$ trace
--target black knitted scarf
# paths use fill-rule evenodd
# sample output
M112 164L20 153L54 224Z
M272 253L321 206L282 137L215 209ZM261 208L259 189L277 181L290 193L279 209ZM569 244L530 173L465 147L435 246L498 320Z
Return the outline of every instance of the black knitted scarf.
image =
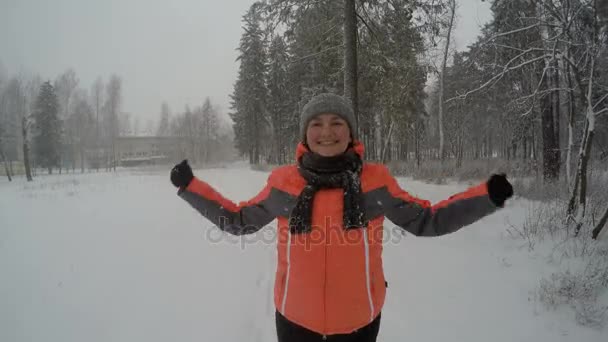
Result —
M298 161L298 171L307 182L307 184L298 197L297 202L289 218L289 225L291 233L307 233L311 231L312 213L312 205L314 196L319 189L336 188L343 188L344 195L343 225L345 229L359 228L367 226L363 205L360 176L362 168L362 160L354 151L350 150L340 155L332 157L324 157L312 152L305 153ZM332 205L330 202L325 205Z

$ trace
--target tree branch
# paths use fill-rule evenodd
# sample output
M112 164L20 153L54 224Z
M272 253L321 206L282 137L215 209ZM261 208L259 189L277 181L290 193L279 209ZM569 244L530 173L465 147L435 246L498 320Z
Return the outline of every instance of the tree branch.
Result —
M314 57L318 55L322 54L326 52L334 49L341 48L345 45L342 44L341 44L334 46L330 47L318 52L304 56L301 57L295 60L290 63L291 64L299 62L308 58Z
M608 98L608 93L606 94L601 98L597 102L593 107L594 110L601 102L607 98Z
M509 49L521 52L527 51L528 52L532 52L536 51L537 52L541 52L546 53L547 51L547 49L543 48L530 48L526 50L517 47L505 45L501 44L493 43L493 46L502 48Z
M530 108L524 113L519 115L522 117L525 117L532 113L532 112L534 108L534 104L533 102L531 106L530 104Z
M357 12L356 11L356 16L360 19L370 32L376 41L376 42L380 44L380 41L376 33L375 32L363 17Z
M518 98L510 102L511 103L514 101L521 103L527 100L536 96L541 95L541 96L545 94L557 91L561 91L574 92L574 88L556 88L546 89L542 91L538 91L538 87L535 92L531 94L521 97Z
M497 38L508 35L525 31L539 26L539 23L535 23L535 24L525 27L506 32L500 33L495 35L491 37L480 45L484 45Z
M527 52L527 51L510 60L504 67L502 72L494 76L486 82L479 87L473 90L469 91L464 94L453 97L445 101L447 103L453 100L457 99L464 100L468 96L481 90L486 87L492 83L495 83L501 79L509 72L520 68L524 66L538 61L551 56L552 55L543 55L521 63L517 65L512 67L508 67L509 64L522 55Z
M608 112L608 108L605 108L600 111L593 114L596 116L600 116L599 115L604 113L607 112Z

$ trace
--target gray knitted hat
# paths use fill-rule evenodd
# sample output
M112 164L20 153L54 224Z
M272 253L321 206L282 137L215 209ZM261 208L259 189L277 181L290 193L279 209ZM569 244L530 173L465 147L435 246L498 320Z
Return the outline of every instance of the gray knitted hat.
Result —
M303 108L300 118L300 134L304 143L306 140L306 132L309 121L319 114L328 113L336 114L346 121L350 129L352 138L356 140L356 129L354 112L350 104L341 96L331 93L323 93L313 97Z

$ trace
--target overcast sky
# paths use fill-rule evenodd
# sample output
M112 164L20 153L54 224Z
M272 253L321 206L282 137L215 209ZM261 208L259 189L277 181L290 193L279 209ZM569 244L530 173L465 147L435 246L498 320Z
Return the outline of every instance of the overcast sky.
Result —
M242 32L241 17L254 0L211 1L205 0L0 0L0 61L11 75L22 71L39 74L45 79L53 79L71 66L80 78L80 86L88 89L98 75L106 81L113 72L123 78L124 111L140 118L158 120L161 102L166 101L174 112L183 110L185 104L199 105L207 95L226 112L238 68L236 49ZM461 50L474 40L479 31L478 27L490 18L489 4L480 0L459 0L460 6L455 40L457 49Z

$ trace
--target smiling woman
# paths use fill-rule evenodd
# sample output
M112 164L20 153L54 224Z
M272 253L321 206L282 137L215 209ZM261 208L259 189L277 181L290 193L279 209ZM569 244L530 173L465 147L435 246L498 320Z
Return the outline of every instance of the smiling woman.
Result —
M345 152L348 146L352 143L351 132L350 128L346 121L336 114L326 113L328 114L321 114L311 120L307 126L306 135L306 143L310 150L323 156L328 157L338 155Z
M309 148L312 152L328 157L335 156L345 152L347 148L353 146L354 139L356 139L355 118L353 111L342 97L332 94L321 94L313 98L303 109L300 121L300 125L302 140L305 146Z
M419 236L437 236L451 233L497 210L512 194L512 187L503 175L493 175L490 180L456 195L433 206L429 201L416 198L401 189L387 168L382 164L363 162L364 147L357 139L353 110L342 96L332 94L319 94L311 99L302 110L300 120L301 141L296 148L296 164L279 167L270 174L266 187L254 198L238 205L225 198L207 183L195 177L186 160L172 168L170 179L182 198L223 231L236 235L253 234L278 217L277 266L274 289L275 321L279 342L333 341L370 342L376 341L387 288L382 261L384 216L409 233Z

